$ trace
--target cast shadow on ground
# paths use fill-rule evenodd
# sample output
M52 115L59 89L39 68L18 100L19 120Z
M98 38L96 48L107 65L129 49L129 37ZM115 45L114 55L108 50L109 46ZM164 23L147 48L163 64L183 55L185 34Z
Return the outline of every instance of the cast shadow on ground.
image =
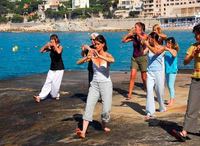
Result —
M140 104L133 102L126 101L122 101L122 104L119 106L123 106L126 105L133 109L135 111L142 115L146 115L145 108L145 106L141 106Z
M69 117L62 120L63 121L73 121L77 122L77 128L83 129L82 128L83 125L81 124L83 123L82 114L74 114L73 117ZM90 122L89 126L90 126L96 130L98 131L102 131L103 130L102 127L101 123L95 120L91 121L93 122Z
M180 126L175 122L165 120L151 119L150 119L146 122L148 122L149 127L159 127L166 131L169 135L173 136L175 139L172 141L170 142L179 142L178 139L177 141L173 134L173 130L180 131L182 130L182 126Z
M68 98L78 98L82 100L84 102L86 102L87 98L87 95L82 93L76 93L72 95Z

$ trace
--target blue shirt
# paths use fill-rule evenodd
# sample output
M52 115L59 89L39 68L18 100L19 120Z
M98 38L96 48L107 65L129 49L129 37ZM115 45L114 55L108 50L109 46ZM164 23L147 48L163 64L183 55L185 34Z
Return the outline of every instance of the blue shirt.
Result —
M177 56L175 57L173 57L171 53L168 51L166 51L165 54L165 73L167 74L171 73L175 73L176 74L178 70L177 63Z
M163 69L164 62L163 61L164 57L164 53L158 54L159 55L155 54L149 50L148 55L148 64L147 71L162 71Z

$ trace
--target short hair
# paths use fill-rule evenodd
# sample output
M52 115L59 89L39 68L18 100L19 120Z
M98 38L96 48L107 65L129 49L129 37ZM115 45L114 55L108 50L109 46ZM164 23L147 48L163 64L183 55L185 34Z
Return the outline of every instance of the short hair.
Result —
M94 32L90 34L91 39L92 38L96 38L99 34L95 32Z
M200 34L200 23L196 25L193 27L193 33L197 33Z

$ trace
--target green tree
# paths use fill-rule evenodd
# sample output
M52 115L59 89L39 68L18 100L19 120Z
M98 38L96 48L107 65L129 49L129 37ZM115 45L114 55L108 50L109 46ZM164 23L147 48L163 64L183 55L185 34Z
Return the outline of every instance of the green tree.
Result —
M13 16L11 20L12 23L22 23L24 20L24 18L20 15L17 14Z

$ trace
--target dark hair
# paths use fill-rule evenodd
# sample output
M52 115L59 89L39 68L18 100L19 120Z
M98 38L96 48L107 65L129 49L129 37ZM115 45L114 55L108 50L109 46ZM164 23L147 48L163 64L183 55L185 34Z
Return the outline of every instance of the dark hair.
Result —
M193 27L193 33L197 33L200 34L200 23L196 25Z
M168 42L172 43L172 48L176 50L177 51L179 51L179 47L177 43L176 42L174 37L168 37L166 40L166 44Z
M138 22L134 24L137 25L141 27L144 33L145 31L145 24L141 22Z
M166 39L166 43L169 42L173 43L171 44L176 44L175 38L173 37L169 37Z
M50 36L50 40L52 40L52 39L56 41L56 43L60 43L60 41L57 35L55 34L53 34Z
M149 36L158 42L159 42L159 35L155 32L151 32L149 35Z
M108 50L106 40L103 35L98 35L95 39L95 41L97 41L103 44L104 43L105 44L103 50L106 51Z

